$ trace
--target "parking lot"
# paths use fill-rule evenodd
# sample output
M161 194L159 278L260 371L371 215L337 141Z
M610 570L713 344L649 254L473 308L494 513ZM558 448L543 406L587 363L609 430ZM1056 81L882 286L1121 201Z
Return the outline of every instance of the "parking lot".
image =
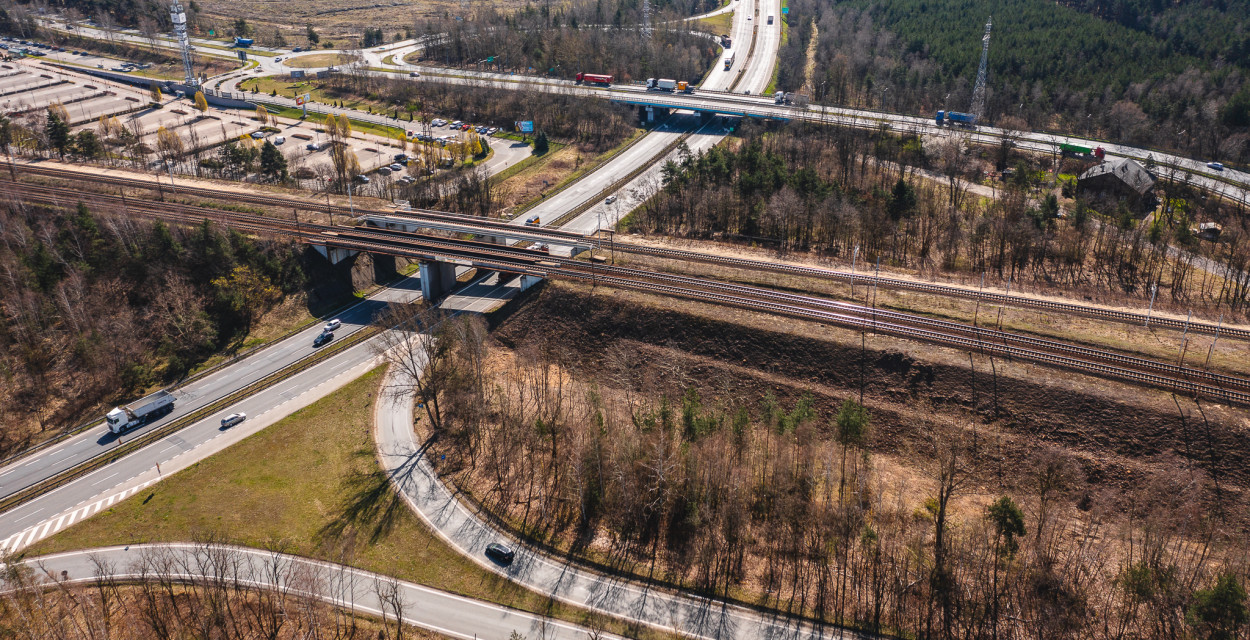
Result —
M322 126L312 123L282 120L279 125L280 132L266 137L271 141L280 136L286 140L279 147L287 158L289 167L293 173L300 168L306 168L321 176L333 175L333 166L328 137L320 131ZM400 152L396 141L369 134L354 132L347 143L358 159L362 172L369 172L392 162L395 154Z
M0 109L9 115L39 117L50 104L59 103L65 107L72 125L96 121L101 115L111 115L131 111L151 101L150 97L141 90L53 68L43 68L24 62L0 63Z

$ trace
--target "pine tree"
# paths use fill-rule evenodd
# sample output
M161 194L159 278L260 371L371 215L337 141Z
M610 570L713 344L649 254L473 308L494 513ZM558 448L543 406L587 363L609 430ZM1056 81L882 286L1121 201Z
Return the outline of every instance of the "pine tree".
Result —
M540 131L536 136L534 141L533 150L533 155L543 155L549 151L549 142L545 132Z
M48 138L50 146L58 152L59 156L63 158L70 143L70 127L56 112L56 110L50 107L47 111L47 122L45 128L45 132Z

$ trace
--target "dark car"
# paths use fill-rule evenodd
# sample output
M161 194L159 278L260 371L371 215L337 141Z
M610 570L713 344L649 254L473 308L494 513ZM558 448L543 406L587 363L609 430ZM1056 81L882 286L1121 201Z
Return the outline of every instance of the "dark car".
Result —
M319 347L329 342L334 339L334 334L330 332L323 332L314 339L313 346L315 347Z
M486 548L485 553L488 557L502 564L509 564L513 562L514 558L514 552L508 547L499 543L490 543Z

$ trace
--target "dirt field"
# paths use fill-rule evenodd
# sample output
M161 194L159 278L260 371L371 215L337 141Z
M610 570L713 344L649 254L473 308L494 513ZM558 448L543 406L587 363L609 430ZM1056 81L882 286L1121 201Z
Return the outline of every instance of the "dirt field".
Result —
M880 438L873 443L878 454L900 454L922 436L916 427L936 418L960 422L972 410L1003 436L1004 458L987 471L1003 483L1013 483L1011 459L1026 460L1040 442L1060 446L1082 461L1091 480L1128 492L1136 476L1175 456L1213 468L1231 483L1226 487L1240 501L1250 480L1250 410L1202 403L1210 427L1200 448L1193 443L1202 420L1192 400L1179 399L1183 419L1172 397L1164 392L1026 363L995 361L973 355L975 371L969 370L969 353L883 336L867 335L863 352L858 332L803 321L602 288L592 296L589 288L554 283L498 328L497 337L506 346L538 334L557 336L572 353L605 354L616 344L638 353L647 379L656 392L677 392L692 384L709 398L755 398L772 389L785 404L809 389L818 397L817 406L829 413L841 399L857 393L863 375L865 403L872 409ZM583 363L589 371L601 366L600 356L587 355Z
M442 14L449 11L454 14L463 12L461 3L442 0L427 1L407 0L379 0L361 3L347 3L340 0L314 0L300 3L278 2L271 0L208 0L200 4L201 14L209 20L219 19L224 23L243 16L263 34L271 34L276 27L293 46L305 44L304 33L305 25L311 24L326 38L336 39L348 36L358 38L364 26L379 27L384 30L388 42L394 34L412 26L415 19ZM490 0L486 3L473 2L467 11L486 5L503 8L524 6L514 0ZM347 42L336 42L343 46Z

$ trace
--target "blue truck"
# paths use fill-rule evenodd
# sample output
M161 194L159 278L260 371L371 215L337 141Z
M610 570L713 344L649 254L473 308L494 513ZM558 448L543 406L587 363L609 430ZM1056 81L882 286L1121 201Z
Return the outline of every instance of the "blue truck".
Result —
M254 41L252 38L247 38L235 37L234 42L235 47L244 48L250 48Z
M948 124L969 126L974 125L977 119L976 115L951 111L937 111L935 117L935 121L937 125Z

